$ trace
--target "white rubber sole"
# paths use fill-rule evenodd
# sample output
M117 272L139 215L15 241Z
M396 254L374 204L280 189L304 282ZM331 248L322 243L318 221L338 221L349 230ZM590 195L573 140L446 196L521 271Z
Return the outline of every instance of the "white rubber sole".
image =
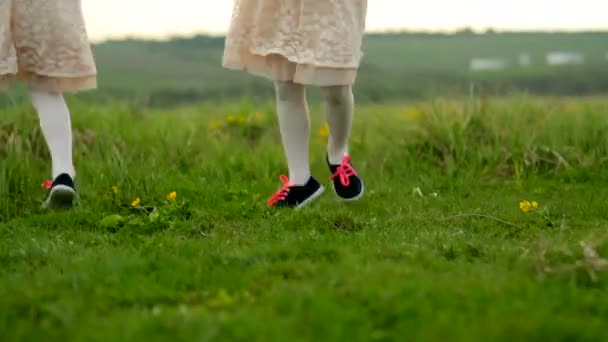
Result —
M58 209L66 209L71 208L74 204L76 193L74 189L70 187L62 185L56 185L50 192L47 199L42 207L53 210Z
M332 187L336 196L341 200L345 202L354 202L358 201L364 196L365 190L365 185L362 181L362 186L360 194L355 197L348 199L339 196L335 188L335 185L332 185Z
M299 204L299 205L295 207L296 210L301 209L305 207L316 200L323 195L324 191L325 191L325 187L321 186L317 191L303 202Z

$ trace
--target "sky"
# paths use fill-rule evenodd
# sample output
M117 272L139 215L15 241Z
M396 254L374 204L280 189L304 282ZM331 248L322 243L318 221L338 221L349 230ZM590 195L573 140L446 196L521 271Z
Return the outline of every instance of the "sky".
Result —
M491 27L502 30L608 30L608 0L602 0L410 0L369 0L368 31L376 31L402 29L440 31L450 31L465 27L481 30ZM178 35L187 35L195 33L223 34L230 22L233 0L82 0L89 33L92 40L98 41L103 39L130 36L163 38Z

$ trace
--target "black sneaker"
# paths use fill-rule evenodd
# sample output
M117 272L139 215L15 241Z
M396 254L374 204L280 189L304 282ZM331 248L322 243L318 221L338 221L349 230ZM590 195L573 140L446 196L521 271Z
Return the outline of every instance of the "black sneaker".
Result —
M73 178L69 175L64 173L58 176L52 183L49 181L45 182L48 192L48 196L43 206L48 209L68 209L73 206L76 193Z
M283 183L283 187L278 191L269 199L268 204L270 207L277 208L289 208L300 209L311 203L322 195L325 190L312 176L305 186L298 186L291 183L287 176L281 176L281 182Z
M328 158L327 161L329 167L332 174L333 187L337 196L346 201L355 201L360 199L364 193L364 183L354 168L351 162L351 158L349 156L345 156L340 165L331 165Z

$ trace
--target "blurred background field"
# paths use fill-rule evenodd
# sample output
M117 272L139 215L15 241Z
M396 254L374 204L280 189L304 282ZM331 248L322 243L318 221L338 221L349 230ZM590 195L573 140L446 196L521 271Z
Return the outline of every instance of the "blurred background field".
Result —
M476 33L466 30L450 34L406 33L369 34L365 42L365 56L356 88L357 100L362 103L399 102L437 97L466 97L473 95L502 96L521 92L540 95L592 95L605 94L608 90L608 32L556 33L498 33L494 32ZM122 40L99 43L94 47L100 73L100 91L84 97L92 101L127 100L154 107L162 107L204 101L236 100L244 96L266 100L272 96L272 84L266 80L223 69L221 65L223 37L201 36L187 38L176 38L169 40ZM22 98L13 94L12 99Z
M377 34L368 36L365 43L365 57L356 88L357 100L364 102L399 101L449 95L456 96L468 95L473 84L489 95L501 95L520 90L536 94L575 95L599 94L608 91L608 33L575 33L571 34L531 33L495 33L477 34L464 31L453 35L413 33ZM103 43L95 48L102 74L101 83L104 93L142 96L153 105L164 105L202 100L233 99L244 95L271 97L272 86L266 81L222 69L220 63L224 39L200 36L195 38L174 40L167 42L128 41ZM547 64L547 55L558 52L584 55L582 64L551 65ZM504 70L471 70L471 64L474 59L506 60ZM529 65L519 65L522 55L529 56Z

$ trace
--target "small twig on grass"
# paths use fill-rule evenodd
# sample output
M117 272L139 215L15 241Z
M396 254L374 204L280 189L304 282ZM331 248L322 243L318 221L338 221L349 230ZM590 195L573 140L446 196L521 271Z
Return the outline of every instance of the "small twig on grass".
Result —
M477 214L460 214L456 215L445 218L445 220L453 219L455 218L472 217L483 218L493 220L497 222L505 224L513 227L520 228L521 228L521 226L505 220L503 220L499 218L487 215Z

